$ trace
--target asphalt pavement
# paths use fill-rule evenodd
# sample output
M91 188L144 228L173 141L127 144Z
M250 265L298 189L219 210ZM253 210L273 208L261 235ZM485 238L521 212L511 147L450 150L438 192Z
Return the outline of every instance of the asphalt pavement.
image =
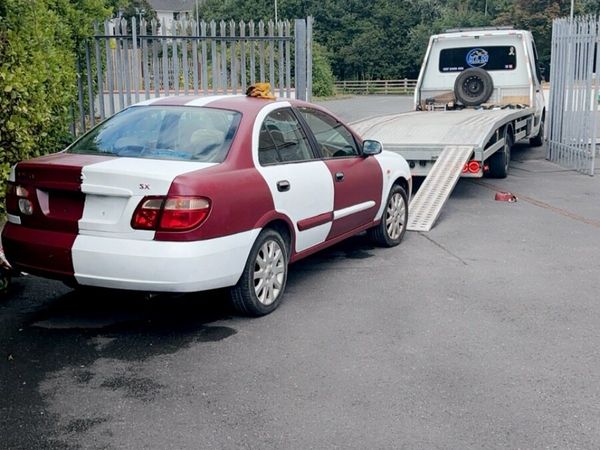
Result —
M594 178L563 169L543 159L545 150L516 146L508 179L460 180L431 233L408 232L401 246L391 249L375 248L361 235L291 266L285 301L275 313L259 319L238 318L228 309L224 292L152 298L121 292L74 292L60 283L29 276L16 279L11 293L0 302L0 448L263 449L363 449L600 448L600 172ZM411 104L407 97L360 97L323 103L349 121ZM495 191L510 191L519 198L516 203L494 201Z

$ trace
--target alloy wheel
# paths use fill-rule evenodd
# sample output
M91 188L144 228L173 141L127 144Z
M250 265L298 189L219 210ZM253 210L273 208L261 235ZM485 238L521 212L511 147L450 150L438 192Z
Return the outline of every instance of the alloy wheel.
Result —
M285 256L279 244L273 240L267 240L261 247L257 254L255 262L254 279L254 288L256 296L260 303L266 306L270 305L277 299L283 288L286 267Z

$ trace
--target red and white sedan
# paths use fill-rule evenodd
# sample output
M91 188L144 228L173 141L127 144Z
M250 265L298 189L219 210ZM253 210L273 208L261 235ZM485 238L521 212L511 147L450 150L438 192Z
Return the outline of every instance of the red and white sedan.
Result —
M151 100L132 106L100 124L62 152L19 163L11 170L7 198L8 221L1 236L7 258L16 269L81 285L155 292L191 292L232 286L232 303L242 314L266 315L279 305L285 289L288 264L365 230L379 245L396 246L405 234L412 178L406 161L399 155L383 151L377 141L365 141L322 107L301 101L268 100L237 96L209 97L171 97Z

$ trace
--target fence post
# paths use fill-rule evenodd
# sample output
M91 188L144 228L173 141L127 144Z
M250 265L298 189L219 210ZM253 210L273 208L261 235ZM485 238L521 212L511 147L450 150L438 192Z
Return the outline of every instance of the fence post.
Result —
M91 62L89 43L87 40L85 44L86 71L87 79L88 96L90 120L91 127L95 127L95 99L93 91L92 71Z
M312 53L313 35L312 37L313 21L314 20L312 16L308 16L306 20L307 28L306 34L307 38L306 46L307 76L307 101L312 101L312 87L313 83L312 76L312 57L313 59Z
M296 98L302 100L306 100L307 97L306 92L307 83L306 52L306 43L307 39L306 32L306 19L295 19L295 78Z
M77 73L78 99L79 112L80 120L81 132L85 134L86 128L85 120L84 99L84 93L82 79L82 68L80 56L78 54L77 59Z

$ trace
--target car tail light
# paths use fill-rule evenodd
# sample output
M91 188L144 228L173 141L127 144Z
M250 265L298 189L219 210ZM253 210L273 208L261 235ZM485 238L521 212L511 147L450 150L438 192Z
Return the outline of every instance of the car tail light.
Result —
M474 173L478 173L480 170L481 166L479 162L474 160L469 162L468 167L469 172Z
M137 229L156 230L158 223L160 214L164 201L164 197L154 197L150 198L146 197L140 203L136 209L132 219L132 228Z
M210 209L210 203L208 199L204 198L175 197L173 198L167 198L164 204L163 211L160 222L160 230L186 230L194 228L202 223L208 216Z
M468 164L469 163L465 163L462 170L462 173L467 173L469 169Z
M17 185L12 182L7 182L6 205L7 213L16 215L20 213L24 215L33 215L33 204L30 198L30 191L25 187Z
M169 231L185 231L196 227L206 220L210 211L211 205L208 199L201 197L187 197L172 196L168 197L147 197L142 200L136 209L132 219L132 228L139 229Z

